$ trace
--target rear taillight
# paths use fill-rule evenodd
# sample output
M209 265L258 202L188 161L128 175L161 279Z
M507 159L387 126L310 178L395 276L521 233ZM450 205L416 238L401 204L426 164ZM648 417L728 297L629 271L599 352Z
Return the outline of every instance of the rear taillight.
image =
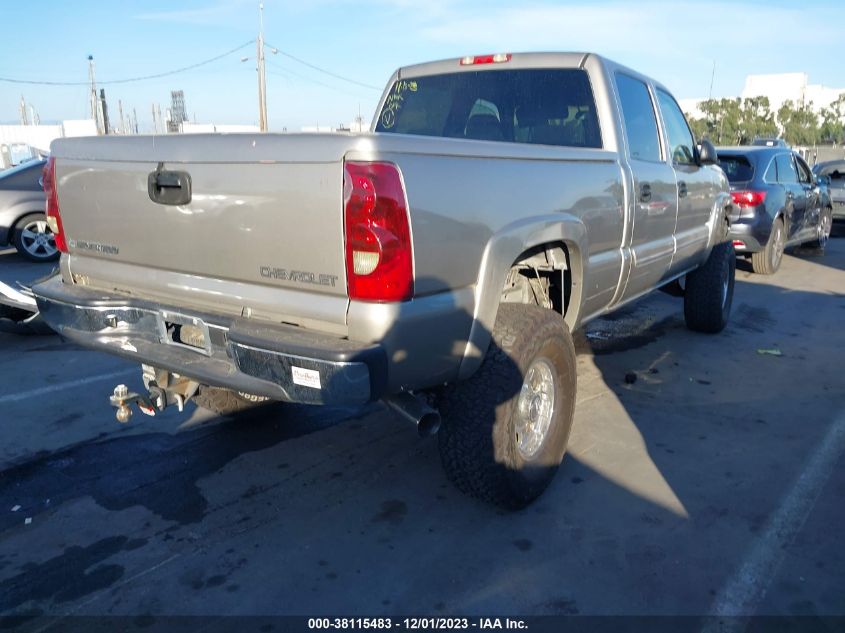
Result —
M734 204L741 208L750 207L754 207L764 203L766 196L766 191L741 190L731 192L732 199Z
M459 65L475 65L495 63L503 63L508 62L512 59L512 55L508 53L501 53L493 55L469 56L461 58Z
M66 254L68 250L63 228L59 207L56 187L55 164L55 157L50 157L44 167L42 173L42 181L46 199L45 206L45 210L47 223L54 236L56 246L59 251Z
M348 294L351 299L381 302L408 300L413 296L413 260L409 221L404 189L399 170L394 164L375 162L346 162L344 176L345 234L345 248Z

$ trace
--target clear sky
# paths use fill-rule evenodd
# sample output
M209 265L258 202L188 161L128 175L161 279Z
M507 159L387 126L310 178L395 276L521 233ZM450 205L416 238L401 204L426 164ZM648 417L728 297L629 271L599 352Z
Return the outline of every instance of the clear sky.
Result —
M714 96L737 96L748 73L807 72L811 82L845 89L842 1L720 0L570 1L428 0L265 0L265 40L281 52L267 57L268 110L271 129L297 130L304 125L336 125L350 122L359 112L369 122L385 82L395 67L435 59L496 52L589 50L599 52L662 81L680 98L707 97L715 60ZM87 55L94 54L98 81L115 80L164 72L214 57L253 39L258 31L258 0L124 0L119 2L42 0L38 2L2 2L3 30L0 77L40 81L87 81ZM121 98L125 112L135 107L142 131L151 129L151 103L169 106L171 89L183 89L189 116L205 123L256 123L258 112L254 44L208 65L165 78L105 86L112 118ZM87 117L87 87L23 85L0 81L0 122L17 122L20 95L35 106L43 121ZM332 77L284 56L283 52L358 83L379 87L374 89Z

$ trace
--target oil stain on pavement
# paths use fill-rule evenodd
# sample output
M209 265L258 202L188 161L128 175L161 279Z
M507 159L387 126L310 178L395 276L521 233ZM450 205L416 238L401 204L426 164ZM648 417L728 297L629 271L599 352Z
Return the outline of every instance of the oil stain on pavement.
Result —
M198 485L199 480L218 471L240 455L269 448L286 441L332 426L354 414L354 410L340 408L320 411L319 418L305 407L290 405L280 407L271 405L240 414L234 420L175 433L160 432L113 437L99 442L79 444L53 453L39 453L29 460L0 472L0 507L20 506L20 512L0 514L0 531L19 524L22 516L30 517L74 499L91 496L100 507L116 512L139 504L164 519L186 524L200 522L206 513L208 504Z

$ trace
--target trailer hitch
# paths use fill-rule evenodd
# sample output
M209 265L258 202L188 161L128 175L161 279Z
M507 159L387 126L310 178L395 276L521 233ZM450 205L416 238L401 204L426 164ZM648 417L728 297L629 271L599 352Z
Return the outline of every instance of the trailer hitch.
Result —
M117 385L109 399L111 406L116 408L116 419L121 423L127 423L131 417L132 413L130 405L135 404L144 415L154 416L168 407L175 404L179 412L183 412L185 404L198 390L198 383L167 371L143 365L143 380L148 392L146 395L130 391L126 385L122 384Z
M148 415L154 416L156 412L150 397L134 392L130 392L125 384L120 384L115 387L112 395L109 400L111 405L117 409L116 414L117 421L121 423L127 423L132 415L132 410L129 405L136 404L142 412Z

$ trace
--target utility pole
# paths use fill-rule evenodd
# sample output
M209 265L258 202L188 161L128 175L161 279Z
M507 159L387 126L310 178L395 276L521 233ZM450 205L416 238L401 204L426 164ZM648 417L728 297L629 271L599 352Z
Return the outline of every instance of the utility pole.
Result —
M103 127L103 134L109 134L109 121L106 97L104 88L100 88L100 105L99 112Z
M88 58L89 66L89 82L90 86L89 101L91 118L94 120L99 134L103 134L104 132L102 124L102 119L100 115L100 101L97 94L95 78L94 56L89 54Z
M264 42L263 31L263 2L259 1L259 33L257 41L258 86L259 110L259 128L261 132L266 132L268 128L267 123L266 83L265 76Z
M137 115L135 107L133 107L132 112L132 129L133 133L137 135L138 133L138 128Z
M126 125L123 112L122 101L120 98L118 101L118 105L120 121L120 134L126 134Z
M156 111L157 125L160 126L161 132L163 133L167 132L163 122L160 104L156 104ZM157 128L157 134L159 129Z
M23 95L21 95L20 106L19 105L20 117L20 123L24 126L29 125L26 102Z
M708 100L712 100L713 87L715 74L716 62L714 59L711 75L710 89L709 92Z

